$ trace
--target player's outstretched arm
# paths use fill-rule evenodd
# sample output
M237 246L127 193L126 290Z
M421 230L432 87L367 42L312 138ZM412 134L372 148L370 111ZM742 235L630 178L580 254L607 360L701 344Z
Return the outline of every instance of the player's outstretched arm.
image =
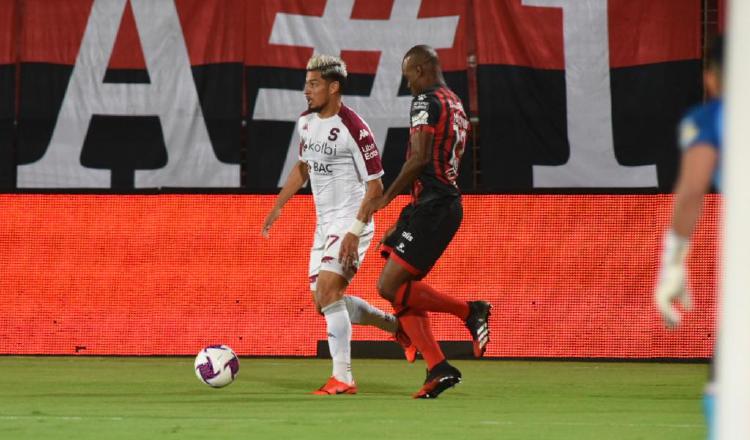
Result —
M265 239L269 237L270 228L280 215L283 207L292 196L303 187L309 178L308 168L306 163L302 161L298 161L291 171L284 185L277 196L274 206L265 219L261 232Z
M411 134L410 142L412 153L405 163L394 181L382 196L374 198L364 204L359 213L366 215L369 218L377 211L385 207L398 195L405 189L414 182L424 168L429 164L432 159L431 145L435 134L428 130L418 130Z
M358 258L359 239L365 227L372 220L372 213L367 214L366 206L372 200L381 197L383 193L383 186L381 178L377 178L367 182L366 194L363 199L358 212L357 217L342 241L339 254L339 260L344 267L350 267L356 265Z
M432 154L431 147L433 142L434 134L432 131L418 129L410 135L411 154L402 167L401 171L394 181L386 191L383 197L385 200L385 206L412 184L423 170L432 160Z
M654 295L654 299L664 321L669 328L679 325L681 317L672 304L678 300L686 310L692 307L691 297L686 287L685 261L689 246L689 239L700 214L704 195L709 191L711 179L718 159L716 149L706 144L698 144L685 151L682 160L680 174L676 187L674 209L671 229L665 235L658 282Z

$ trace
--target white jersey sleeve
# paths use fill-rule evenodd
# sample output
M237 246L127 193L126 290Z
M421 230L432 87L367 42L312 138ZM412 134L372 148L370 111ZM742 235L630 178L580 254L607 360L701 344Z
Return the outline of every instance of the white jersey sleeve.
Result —
M381 177L384 173L379 152L373 135L368 125L354 111L347 107L342 105L339 115L344 125L347 129L350 135L349 147L352 151L352 156L354 160L355 166L360 176L363 181L370 181Z

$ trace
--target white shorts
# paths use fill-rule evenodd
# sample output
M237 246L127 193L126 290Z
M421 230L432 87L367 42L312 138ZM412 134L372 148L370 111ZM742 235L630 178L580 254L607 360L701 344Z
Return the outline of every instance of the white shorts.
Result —
M322 270L338 273L350 283L356 272L350 268L345 269L339 261L339 253L342 240L354 221L353 219L338 220L323 226L317 225L315 233L314 242L310 252L309 271L310 290L315 292L319 273ZM374 235L374 220L365 229L359 240L358 256L359 266L364 260L365 255Z

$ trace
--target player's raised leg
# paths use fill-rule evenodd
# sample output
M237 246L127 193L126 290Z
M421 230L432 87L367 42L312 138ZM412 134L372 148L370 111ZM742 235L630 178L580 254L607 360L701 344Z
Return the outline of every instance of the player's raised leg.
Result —
M351 295L345 295L344 298L352 325L367 325L376 327L391 334L394 340L403 348L405 356L408 362L412 363L416 360L417 350L406 333L401 328L395 315L387 313L376 307L359 297Z
M356 296L347 294L343 297L352 324L373 326L391 334L395 335L398 329L398 323L396 317L377 308L361 298Z

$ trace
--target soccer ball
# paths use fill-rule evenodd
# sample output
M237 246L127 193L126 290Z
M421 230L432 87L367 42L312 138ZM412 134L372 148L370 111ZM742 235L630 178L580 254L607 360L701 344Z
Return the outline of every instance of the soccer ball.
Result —
M198 353L194 362L196 376L204 383L215 388L221 388L233 382L239 371L239 359L230 347L223 345L214 345L205 348Z

